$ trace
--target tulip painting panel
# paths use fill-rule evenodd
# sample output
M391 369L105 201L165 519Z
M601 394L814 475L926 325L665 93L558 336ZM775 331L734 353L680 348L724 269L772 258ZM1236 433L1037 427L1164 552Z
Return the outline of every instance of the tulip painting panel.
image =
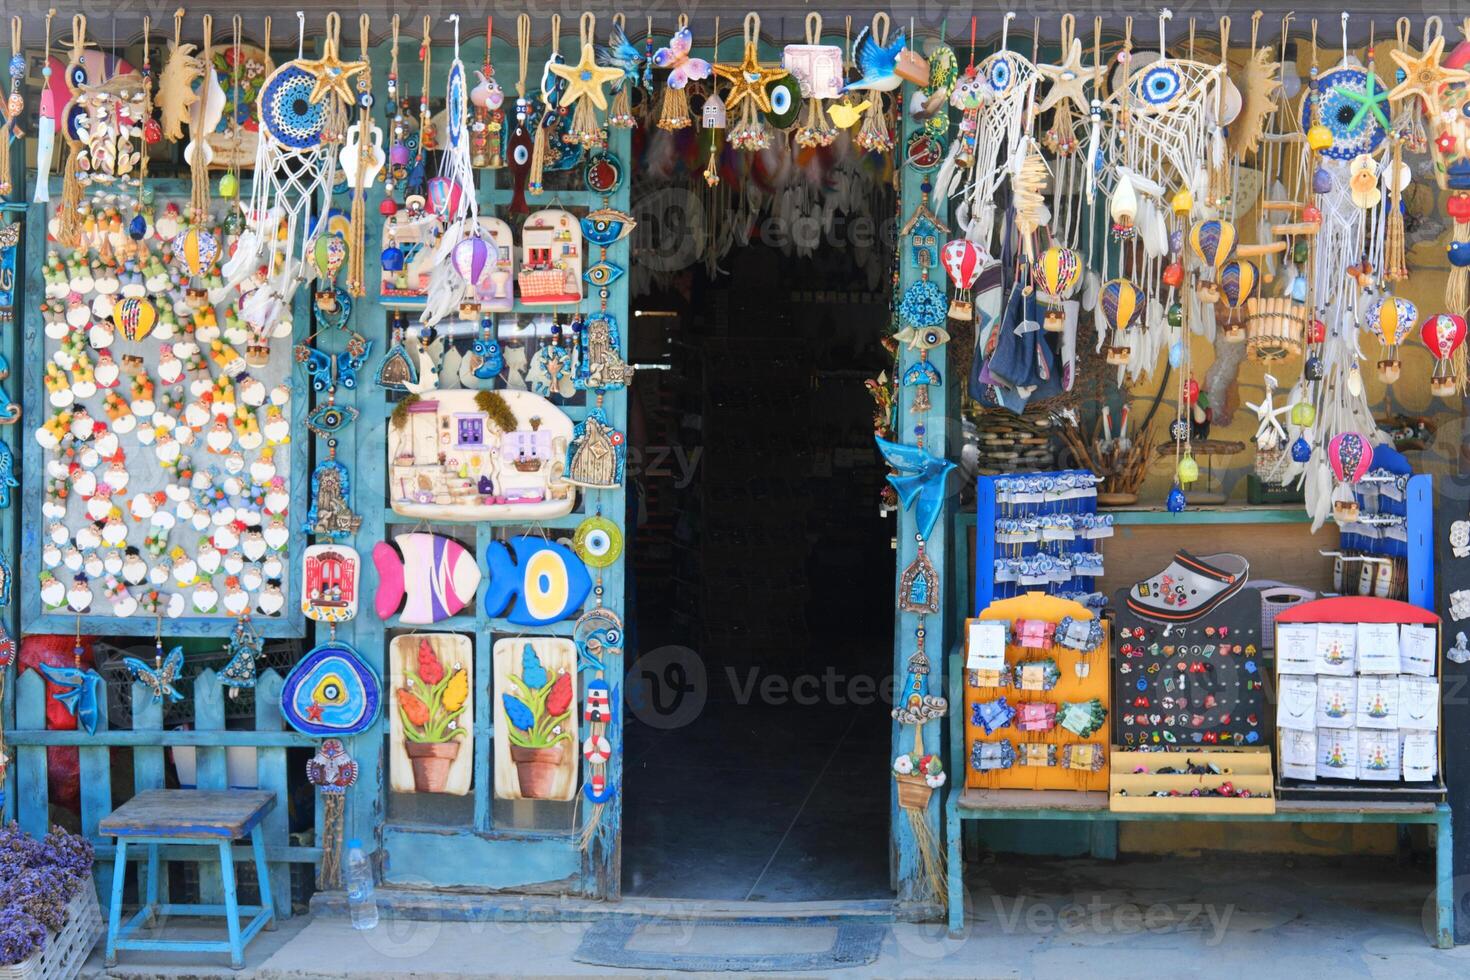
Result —
M474 722L473 645L470 637L449 633L412 633L395 636L388 647L392 690L390 741L390 786L394 793L437 793L465 796L471 787L474 749Z
M577 651L573 640L557 637L517 637L497 640L493 649L494 676L495 796L502 799L572 800L575 796L577 783Z

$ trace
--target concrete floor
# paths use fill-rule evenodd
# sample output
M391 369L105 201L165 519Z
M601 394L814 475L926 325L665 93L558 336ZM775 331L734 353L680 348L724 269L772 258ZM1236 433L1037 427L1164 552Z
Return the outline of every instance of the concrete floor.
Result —
M1429 871L1375 860L1291 864L1282 858L1238 858L1226 855L1175 861L1005 860L975 865L967 877L969 921L966 937L950 940L941 925L895 923L875 964L833 973L843 977L1170 977L1414 978L1418 980L1470 976L1470 946L1444 952L1431 948L1422 922L1431 889ZM251 944L245 971L230 971L225 957L166 958L156 954L124 954L120 966L105 970L98 950L87 965L86 977L269 980L309 980L332 977L429 980L468 976L646 976L578 963L571 959L587 923L447 922L382 921L373 932L357 933L342 919L295 920ZM674 919L639 933L639 946L688 954L730 944L733 935L723 928L717 938ZM748 950L809 950L814 936L766 926L740 927ZM698 914L698 903L670 903L671 914Z

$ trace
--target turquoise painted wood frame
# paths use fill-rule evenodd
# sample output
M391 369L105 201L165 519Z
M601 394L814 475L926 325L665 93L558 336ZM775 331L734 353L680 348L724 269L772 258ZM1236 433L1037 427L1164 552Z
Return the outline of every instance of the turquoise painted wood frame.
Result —
M345 836L361 838L376 853L387 881L409 875L422 884L512 890L555 889L591 897L618 896L621 791L603 812L612 847L587 852L576 833L498 827L493 820L491 647L495 638L533 634L568 635L571 621L529 631L487 616L478 600L472 610L434 628L473 635L477 684L473 819L459 828L390 821L387 814L386 720L348 743L362 770L348 797ZM164 747L198 746L202 784L224 786L224 757L227 746L256 747L263 782L285 794L285 747L314 745L313 740L282 730L278 716L258 718L254 732L201 725L198 732L164 732L145 709L136 713L132 731L99 730L97 735L44 731L44 689L34 677L22 689L19 726L15 726L15 684L4 694L8 736L21 761L9 773L6 814L14 814L18 796L45 801L45 746L65 744L83 746L84 772L91 772L83 807L91 827L111 809L108 751L114 745L134 750L140 788L162 785ZM359 410L358 421L339 436L338 457L353 468L352 508L365 519L352 544L364 556L394 528L409 529L387 506L383 446L392 405L366 372L356 391L338 390L337 403ZM396 306L378 299L381 182L369 193L366 268L369 295L356 301L351 326L376 343L371 369L387 346L389 316ZM937 898L924 893L916 842L894 791L891 795L891 877L899 902L932 910ZM944 456L953 442L955 387L943 370L944 385L931 391L932 409L916 417L903 397L898 419L901 438L912 443L913 425L924 424L926 447ZM338 628L338 635L386 677L387 641L400 624L380 622L365 602L357 619ZM279 841L268 829L266 849L278 913L289 914L286 863L318 861L319 848L290 846L281 825ZM623 523L624 491L595 491L569 516L542 524L549 534L567 533L594 511ZM934 667L930 690L943 691L949 595L942 612L927 618L926 646ZM39 342L39 322L23 290L16 309L24 312L25 331L0 335L0 348L12 343L12 362ZM400 46L400 86L416 98L421 76L416 40L407 29ZM517 76L514 41L499 33L492 49L499 80L510 96ZM917 617L901 613L895 627L893 668L900 677L913 646ZM625 357L631 328L626 276L611 287L607 309L617 318ZM488 213L509 201L508 172L482 173L481 203ZM926 549L948 581L950 500ZM559 205L582 211L604 203L600 194L546 192L531 207ZM914 557L914 519L909 513L898 516L896 576ZM621 615L625 611L622 562L603 573L604 604ZM901 216L909 215L920 199L922 176L904 167L898 179ZM506 534L502 526L466 524L460 530L482 561L487 543ZM306 474L325 451L306 437L293 440L294 473ZM19 561L16 507L0 517L0 551ZM38 282L45 234L25 235L24 269ZM433 50L431 94L442 93L450 56L440 39ZM626 431L626 397L610 391L602 403L613 427ZM484 39L463 33L461 56L470 72L483 62ZM391 52L386 42L370 49L376 88L386 81ZM528 88L535 88L549 47L543 32L531 51ZM727 25L719 53L728 61L739 57L739 26ZM635 181L627 131L614 131L612 147ZM32 629L71 631L76 617L53 621L38 613L28 619ZM943 725L934 721L923 728L926 750L940 753ZM607 779L622 789L620 740L609 733L615 747ZM920 277L910 254L900 261L900 292ZM913 733L893 726L891 755L910 750ZM938 793L923 813L932 834L942 833ZM24 807L23 820L31 830L44 828L44 805ZM629 240L614 245L608 259L627 268L632 260ZM112 845L99 846L99 875L111 875ZM39 373L26 376L25 396L40 405ZM44 229L43 209L20 207L29 226ZM628 210L632 196L626 182L607 203ZM325 630L297 621L294 635L325 639ZM370 562L365 565L361 589L370 596L378 584ZM564 57L576 56L569 22L560 45ZM608 664L608 679L617 685L623 671L621 657ZM899 375L916 361L917 353L906 349L900 354ZM780 47L762 41L762 59L777 61ZM621 697L613 697L613 729L621 727ZM297 310L298 335L304 335L310 317ZM143 687L133 685L134 704L147 703ZM841 46L845 38L830 29L823 40ZM655 44L666 44L667 26L655 28ZM308 398L293 399L293 412L308 411ZM357 45L344 42L343 57L357 56ZM151 632L153 622L140 620L135 633ZM575 421L585 417L586 407L567 411ZM279 676L268 674L263 687L279 686ZM896 136L900 148L908 134L906 122ZM6 613L18 628L17 602ZM206 625L193 635L221 634ZM315 822L319 834L323 822L319 801ZM293 571L301 543L292 542ZM186 859L188 848L165 856ZM212 675L200 681L219 689ZM590 297L580 309L596 309ZM294 591L289 606L300 607Z

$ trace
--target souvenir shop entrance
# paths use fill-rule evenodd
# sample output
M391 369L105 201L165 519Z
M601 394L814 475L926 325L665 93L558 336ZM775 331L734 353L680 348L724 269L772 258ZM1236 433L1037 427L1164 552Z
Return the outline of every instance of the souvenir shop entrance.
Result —
M667 358L672 370L642 377L629 405L633 456L645 464L634 478L639 509L630 515L630 643L625 750L624 896L742 901L889 899L887 775L883 764L889 733L893 570L888 556L893 524L877 508L886 472L872 444L871 401L863 383L887 368L889 247L859 248L841 240L872 209L892 214L892 188L869 182L855 184L831 237L806 257L770 244L790 218L767 217L755 242L732 249L713 276L701 263L661 278L632 305L660 313L635 317L634 359ZM812 192L811 205L821 208L835 192Z

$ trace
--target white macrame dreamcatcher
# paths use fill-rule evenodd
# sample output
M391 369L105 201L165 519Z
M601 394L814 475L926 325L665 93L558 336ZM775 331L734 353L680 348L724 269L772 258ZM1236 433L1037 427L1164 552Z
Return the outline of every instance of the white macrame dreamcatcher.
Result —
M936 199L942 204L958 190L957 223L966 230L966 237L988 249L992 242L997 207L996 194L1011 173L1011 162L1017 158L1023 137L1028 134L1039 76L1034 63L1022 55L1006 50L1009 23L1016 13L1007 12L1004 22L1000 49L982 61L976 70L983 101L976 114L973 153L964 140L955 140L934 181ZM968 174L960 163L964 156L970 158Z
M1225 163L1224 139L1216 120L1224 74L1223 65L1168 57L1164 27L1173 14L1165 8L1159 16L1160 57L1134 68L1126 42L1120 81L1104 106L1113 118L1116 137L1102 171L1101 184L1110 187L1110 212L1116 236L1125 244L1119 266L1148 299L1139 327L1117 342L1130 351L1120 374L1131 381L1150 375L1168 336L1164 312L1173 288L1163 285L1162 273L1171 249L1168 215L1171 209L1185 222L1194 203L1208 198L1210 167ZM1198 315L1188 317L1192 327L1208 327L1214 321ZM1100 334L1106 330L1099 307L1097 324Z
M280 66L265 80L257 104L260 131L246 228L241 235L234 255L223 270L228 286L241 286L262 264L267 266L266 277L243 299L242 315L254 327L262 330L289 313L296 288L313 275L312 253L317 238L326 232L326 216L338 174L340 146L348 129L348 111L367 95L357 78L368 69L367 61L343 62L339 59L340 15L328 13L322 58L304 59L304 15L298 15L302 30L297 59Z
M473 175L468 127L468 102L464 66L460 58L459 37L459 18L457 14L449 17L455 26L455 54L449 69L446 92L446 137L438 180L442 194L442 233L434 255L434 268L427 287L425 308L419 319L426 326L433 326L457 309L469 283L467 272L483 266L490 247L483 240Z

